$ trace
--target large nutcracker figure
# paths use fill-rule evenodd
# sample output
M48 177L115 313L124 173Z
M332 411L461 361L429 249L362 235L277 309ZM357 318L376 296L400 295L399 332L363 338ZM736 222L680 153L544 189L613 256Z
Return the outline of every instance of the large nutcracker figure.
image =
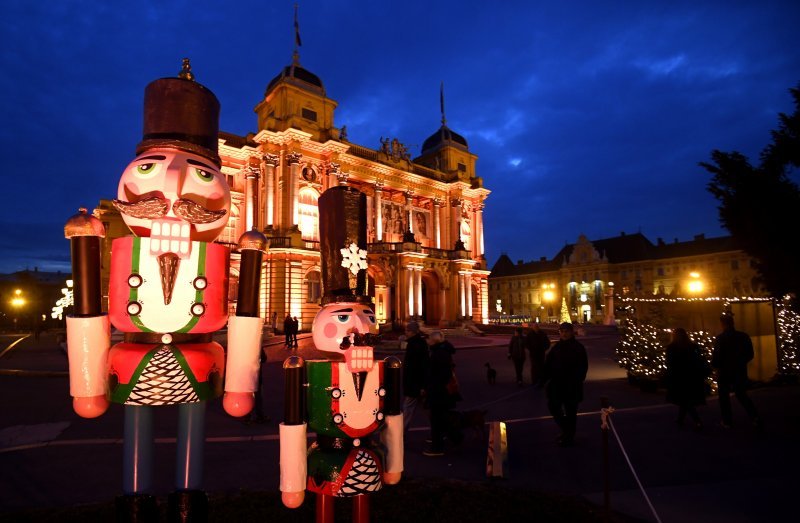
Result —
M82 211L67 222L64 235L70 239L75 287L75 314L67 319L70 390L75 411L87 419L103 414L111 402L124 405L123 493L117 500L117 518L122 521L156 521L158 510L152 492L154 408L177 404L178 423L175 491L169 497L170 521L203 521L207 513L207 497L201 489L203 457L205 401L222 396L225 410L236 417L249 413L256 388L262 324L258 312L258 289L264 236L254 231L246 232L239 241L242 256L236 316L228 317L229 248L213 242L226 225L231 203L229 187L219 168L217 129L220 104L212 92L195 81L186 59L179 77L154 80L145 90L144 135L133 160L123 172L114 204L134 235L112 241L108 314L101 313L100 278L100 239L105 231L98 220ZM211 336L228 322L228 354ZM110 323L124 334L124 341L110 347Z
M372 302L366 294L366 195L351 187L337 186L326 190L319 199L321 267L324 291L323 304L312 325L312 336L316 349L328 353L329 359L304 361L298 356L292 356L284 362L285 388L285 420L280 426L280 459L282 500L287 507L294 508L303 502L305 489L316 494L316 518L318 522L333 522L333 500L337 497L353 497L353 521L364 522L369 520L369 494L379 490L384 483L393 484L399 482L403 468L403 431L400 382L400 361L393 356L377 362L373 357L374 332L376 325ZM306 435L308 427L316 433L316 441L307 449Z

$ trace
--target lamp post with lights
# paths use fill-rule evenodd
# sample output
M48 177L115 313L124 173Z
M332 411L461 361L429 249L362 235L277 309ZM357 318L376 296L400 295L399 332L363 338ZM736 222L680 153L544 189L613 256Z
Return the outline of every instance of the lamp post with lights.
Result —
M14 326L14 330L16 331L18 327L18 321L21 310L25 306L26 302L21 289L15 289L13 297L10 302L14 310L14 316L13 320Z

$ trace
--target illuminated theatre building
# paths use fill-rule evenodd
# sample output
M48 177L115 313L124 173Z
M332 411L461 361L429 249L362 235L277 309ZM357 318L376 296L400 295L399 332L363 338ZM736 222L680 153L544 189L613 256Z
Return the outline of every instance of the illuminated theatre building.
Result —
M484 256L483 207L489 192L475 173L476 156L469 151L466 139L447 128L443 114L441 127L424 142L420 156L412 160L402 142L382 138L377 150L348 142L345 128L334 128L334 112L338 103L328 97L320 78L300 66L296 54L294 61L269 82L263 100L256 105L258 132L245 137L219 132L219 155L233 195L229 223L218 241L234 245L242 233L254 227L268 235L270 246L264 258L261 295L261 313L270 327L274 321L280 331L286 313L299 319L301 329L309 329L322 297L320 270L317 200L323 191L338 184L353 185L368 196L368 293L373 299L379 324L404 323L413 318L431 326L459 326L469 322L488 322L488 273ZM103 201L95 214L111 228L115 212ZM230 303L234 305L239 258L232 256Z

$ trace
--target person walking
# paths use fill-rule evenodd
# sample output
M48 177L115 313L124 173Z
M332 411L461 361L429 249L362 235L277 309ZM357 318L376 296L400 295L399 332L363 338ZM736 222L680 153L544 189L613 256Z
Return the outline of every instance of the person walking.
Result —
M288 312L284 320L283 325L284 332L285 338L285 348L291 348L293 343L292 333L293 327L293 320L290 314Z
M546 392L548 403L548 408L556 423L562 431L556 441L562 446L569 446L573 445L576 431L577 413L578 405L583 398L583 385L588 369L588 359L585 347L575 339L573 323L565 322L559 326L559 333L560 339L555 343L546 356L545 365Z
M537 321L528 332L526 338L526 345L531 361L531 383L538 387L542 386L544 369L545 358L547 351L550 347L550 340L548 336L540 327Z
M683 425L687 413L694 424L695 429L699 430L702 425L695 406L705 404L705 380L708 376L710 368L708 363L702 354L699 345L691 341L685 329L677 328L673 330L671 343L666 347L666 370L665 379L667 391L666 400L678 406L678 416L676 421L679 425Z
M525 359L526 345L526 341L523 335L523 328L516 328L509 343L508 353L508 357L513 362L516 375L516 381L518 386L523 386L523 381L522 375Z
M298 348L299 321L296 315L292 319L292 344L294 348Z
M444 452L444 439L448 429L449 411L454 408L457 397L447 389L453 375L454 362L452 357L455 352L455 348L450 342L445 340L442 331L432 331L427 342L430 344L430 364L428 377L426 402L430 410L431 426L431 447L422 452L426 456L442 456Z
M722 314L720 318L720 324L723 330L715 339L711 364L717 371L719 402L722 418L721 427L730 429L733 425L730 393L733 392L755 426L760 429L762 423L755 406L745 391L748 385L747 364L754 356L754 351L751 339L745 332L735 330L733 314Z
M414 415L420 402L424 396L429 369L429 351L428 346L420 333L419 324L414 321L408 321L405 330L407 341L403 365L403 377L404 403L403 407L404 429L407 432Z

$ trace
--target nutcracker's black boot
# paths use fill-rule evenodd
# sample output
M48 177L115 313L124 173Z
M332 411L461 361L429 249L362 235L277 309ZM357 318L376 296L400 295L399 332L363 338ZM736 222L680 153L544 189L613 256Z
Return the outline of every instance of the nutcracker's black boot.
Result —
M118 496L115 500L116 519L117 523L157 523L159 520L159 513L156 499L154 496L143 494L130 494L126 495Z
M206 523L208 520L208 499L206 493L200 490L179 490L170 494L168 500L168 521L171 523Z

